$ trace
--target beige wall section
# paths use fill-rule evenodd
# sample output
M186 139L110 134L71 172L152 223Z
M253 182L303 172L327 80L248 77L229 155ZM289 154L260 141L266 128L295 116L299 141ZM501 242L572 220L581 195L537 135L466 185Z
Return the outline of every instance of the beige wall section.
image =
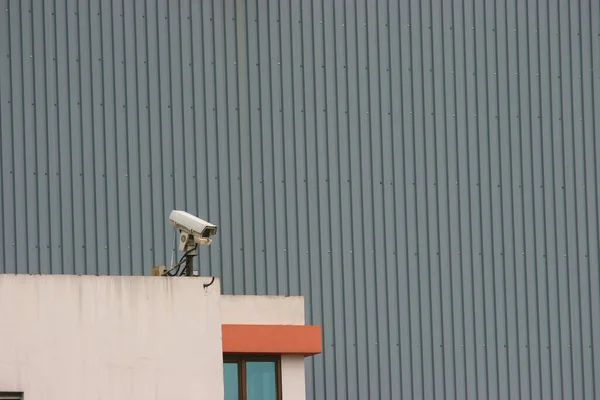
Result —
M280 296L238 296L222 295L221 300L221 316L223 324L248 324L271 325L305 325L304 308L304 297L292 296L288 297ZM305 386L305 361L304 356L292 355L287 356L283 355L281 360L282 374L282 391L284 400L302 400L306 399Z
M112 277L49 275L0 275L0 391L24 391L27 400L76 400L219 399L223 399L219 279L205 291L202 285L210 279L202 278Z
M243 296L221 295L221 306L222 324L288 325L305 325L304 308L304 298L300 296Z
M282 394L284 400L305 400L306 396L305 367L305 360L303 356L293 355L286 356L282 356L281 360L282 372Z

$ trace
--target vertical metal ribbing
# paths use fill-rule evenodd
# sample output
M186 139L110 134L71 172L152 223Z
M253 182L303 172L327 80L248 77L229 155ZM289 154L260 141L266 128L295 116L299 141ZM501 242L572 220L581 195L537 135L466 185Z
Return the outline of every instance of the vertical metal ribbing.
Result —
M304 295L308 323L323 324L326 352L307 363L308 397L366 397L473 396L578 397L597 394L598 350L592 346L599 334L597 270L598 201L597 124L599 8L593 0L572 3L465 0L421 3L410 0L372 4L363 0L316 4L269 1L134 1L51 0L42 4L1 0L5 34L0 41L2 149L0 215L5 224L0 236L0 271L143 275L170 250L163 227L171 205L178 204L217 221L221 234L201 265L205 273L221 275L226 293ZM168 178L181 164L181 150L192 164L184 175Z
M5 200L3 196L0 196L0 219L4 222L0 228L0 261L2 261L2 265L0 265L0 272L6 272L7 258L6 254L7 252L7 239L6 228L5 205ZM4 158L0 159L0 190L4 191L4 173L5 175L4 166ZM5 18L0 19L3 26L7 26L10 30L9 23L10 17L8 13L8 8L6 8L4 13ZM9 54L0 54L0 59L4 60L0 65L1 68L5 60L9 64ZM4 91L1 82L0 84L0 102L4 101L2 96ZM3 117L0 111L0 129L3 129ZM0 146L6 146L0 135ZM0 148L0 156L3 156L1 147ZM9 35L3 35L5 39ZM0 104L0 109L1 111L2 104ZM8 1L6 6L8 7ZM8 40L8 41L10 45L10 40Z
M589 1L588 17L590 40L590 63L591 71L590 75L592 88L591 89L591 114L592 126L593 152L597 151L598 147L598 126L596 122L596 93L595 91L596 85L592 84L595 78L593 71L595 71L593 44L596 43L593 39L594 35L593 28L594 28L592 6L593 2ZM590 295L590 319L591 335L593 342L600 332L594 332L593 302L592 298L594 297L593 293L600 291L600 285L591 282L589 274L588 276L588 284ZM596 217L595 226L598 243L595 243L600 250L600 200L597 183L594 187L594 193L595 203L591 205L595 208ZM590 346L592 355L592 376L594 377L593 390L594 399L596 398L598 390L597 386L599 382L597 378L598 368L596 364L595 350L597 346ZM594 169L591 175L594 177L594 182L599 182L598 157L594 157ZM600 37L600 28L597 33L597 37ZM600 24L597 22L596 28L599 28ZM589 273L593 265L589 265Z

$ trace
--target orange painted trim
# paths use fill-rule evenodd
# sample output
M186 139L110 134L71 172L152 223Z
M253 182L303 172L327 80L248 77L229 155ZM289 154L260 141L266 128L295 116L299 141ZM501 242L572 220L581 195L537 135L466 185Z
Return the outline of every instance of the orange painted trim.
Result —
M222 337L223 353L228 354L291 354L308 356L318 354L322 352L321 326L291 325L222 325Z

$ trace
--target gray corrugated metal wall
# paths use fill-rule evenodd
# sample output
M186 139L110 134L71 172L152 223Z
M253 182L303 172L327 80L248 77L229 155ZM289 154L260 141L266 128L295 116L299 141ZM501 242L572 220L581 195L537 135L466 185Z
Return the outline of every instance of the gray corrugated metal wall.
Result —
M201 273L221 275L226 293L297 294L306 295L308 322L324 325L324 354L309 362L308 397L342 399L441 398L596 398L600 393L599 187L600 105L600 1L409 1L299 2L255 1L0 0L0 123L1 129L0 272L38 273L149 274L153 265L170 263L172 232L166 224L169 210L183 208L219 224L219 236L211 248L202 250Z

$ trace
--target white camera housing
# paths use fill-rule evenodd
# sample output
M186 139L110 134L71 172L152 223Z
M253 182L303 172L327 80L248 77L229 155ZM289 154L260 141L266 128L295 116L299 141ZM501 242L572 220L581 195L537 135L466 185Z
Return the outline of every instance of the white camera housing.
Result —
M212 241L211 237L217 233L217 229L216 225L212 224L184 211L177 210L173 210L170 215L169 219L171 225L180 230L180 237L179 248L182 252L191 242L201 245L210 245Z

